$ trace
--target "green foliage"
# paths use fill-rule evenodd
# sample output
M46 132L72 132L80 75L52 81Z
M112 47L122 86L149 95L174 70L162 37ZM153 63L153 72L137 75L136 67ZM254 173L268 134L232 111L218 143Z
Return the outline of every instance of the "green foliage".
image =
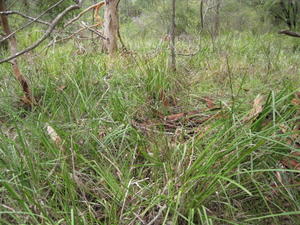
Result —
M160 40L170 25L170 1L127 0L133 11L126 11L126 5L122 4L121 17L127 15L122 22L121 32L127 47L134 53L116 55L113 59L99 52L100 44L97 40L93 46L89 41L71 41L57 44L45 51L46 42L19 60L21 70L29 79L38 103L30 112L23 107L18 98L21 94L20 87L13 78L10 63L0 65L0 224L158 224L191 225L230 224L299 224L299 170L283 167L282 162L287 159L299 160L299 156L293 156L290 152L300 152L291 141L296 133L294 127L299 119L297 106L291 104L295 92L299 90L299 51L294 48L300 41L268 32L279 27L271 28L270 16L264 14L267 8L258 6L259 1L223 0L220 15L221 33L212 39L206 31L212 31L215 13L212 9L208 11L204 31L198 39L199 1L189 0L188 8L184 1L178 1L177 18L177 35L184 34L189 38L178 38L176 44L178 71L172 74L168 69L169 56L168 41ZM34 42L43 34L40 26L36 25L17 35L19 47L23 48ZM199 120L192 122L187 117L172 124L164 117L194 110L200 111ZM244 122L253 108L253 101L258 94L265 96L261 113L248 122ZM222 109L211 110L202 102L208 96ZM49 135L48 126L53 128L61 140L57 142Z
M298 26L300 22L300 1L298 0L263 0L265 1L261 1L255 2L256 1L251 1L251 5L254 7L260 8L260 7L264 9L264 11L267 15L264 17L269 17L276 26L283 24L289 28L291 30L297 30Z
M46 18L51 20L52 19L53 19L60 13L69 6L75 4L74 0L64 0L64 1L54 8L48 13L46 14ZM36 11L43 12L45 11L58 2L57 0L42 0L37 1L36 6L34 6L34 10ZM78 13L79 12L75 10L70 12L63 18L62 22L60 22L60 26L65 21L72 17Z
M295 114L296 108L291 105L291 100L299 82L299 68L295 67L299 61L299 54L294 54L291 46L292 40L270 34L258 35L251 32L230 32L221 35L212 43L209 36L203 35L201 50L191 57L178 57L178 74L168 73L168 50L162 45L150 56L143 53L157 47L158 39L124 39L137 53L134 58L119 56L112 60L90 48L88 42L84 43L87 51L84 55L77 55L73 42L49 49L47 55L36 56L34 65L27 56L20 63L25 75L29 75L40 104L31 111L25 111L15 99L20 89L12 78L9 64L0 67L0 122L0 176L1 224L131 224L139 224L138 219L149 224L155 217L158 224L282 224L298 224L299 206L298 184L289 183L297 179L299 171L282 168L278 163L296 149L287 143L297 118ZM223 108L219 117L198 126L200 134L189 138L185 127L180 125L173 134L161 127L147 130L134 126L133 121L143 121L146 126L156 121L158 111L164 115L194 110L204 109L205 105L199 100L206 96L212 96ZM257 94L266 95L266 100L262 112L256 120L248 124L242 122L252 108L252 102ZM62 139L62 147L53 142L45 129L49 124ZM176 106L165 106L161 100L161 92L176 99ZM177 46L178 52L183 52L191 44L181 40ZM288 126L288 131L282 134L282 125ZM279 173L282 181L278 181Z

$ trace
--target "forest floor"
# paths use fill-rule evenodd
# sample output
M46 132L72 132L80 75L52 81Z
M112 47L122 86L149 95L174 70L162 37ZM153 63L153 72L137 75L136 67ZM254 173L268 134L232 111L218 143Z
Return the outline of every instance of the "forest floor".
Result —
M300 49L293 39L272 34L256 35L249 33L227 33L212 41L209 37L199 40L181 38L177 44L177 71L173 73L168 70L169 50L163 40L142 40L126 41L131 52L121 54L112 59L98 52L100 48L89 43L70 43L43 50L42 47L20 59L22 71L29 79L39 104L30 110L24 108L19 99L22 92L11 74L10 64L0 65L0 224L190 224L300 224L300 158L300 108L300 66Z

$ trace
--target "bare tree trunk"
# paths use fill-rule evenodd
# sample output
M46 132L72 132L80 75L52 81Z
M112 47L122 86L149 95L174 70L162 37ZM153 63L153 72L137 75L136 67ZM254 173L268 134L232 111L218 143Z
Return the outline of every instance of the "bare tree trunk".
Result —
M204 16L203 9L203 5L204 1L203 3L204 0L200 0L200 27L202 31L204 28Z
M189 11L189 0L186 0L186 10Z
M220 25L220 12L221 0L216 0L215 18L214 21L215 19L214 24L214 37L218 36L219 35Z
M28 1L29 0L24 0L24 6L27 7L29 6Z
M0 51L3 50L8 50L8 44L7 40L0 42ZM0 40L5 37L5 34L1 32L3 31L1 29L0 32ZM2 27L1 18L0 20L0 29Z
M176 21L175 23L176 15L176 0L172 0L172 11L171 26L171 30L170 37L171 41L170 44L171 56L171 60L170 67L172 71L176 71L176 61L175 44L175 35Z
M106 6L104 14L104 36L108 39L104 41L104 47L108 54L112 56L113 55L117 52L118 48L118 43L117 45L118 37L119 26L118 9L118 5L120 0L106 0Z
M28 104L32 104L36 103L31 93L28 82L21 72L19 68L17 59L12 59L11 62L13 70L14 75L21 85L23 91L25 95L24 103ZM9 23L6 15L2 14L1 13L0 19L1 17L1 23L4 31L6 35L9 35L11 32L9 25ZM13 35L8 39L9 41L9 48L12 56L18 52L17 49L17 42L15 36ZM0 0L0 11L5 11L5 7L4 0Z

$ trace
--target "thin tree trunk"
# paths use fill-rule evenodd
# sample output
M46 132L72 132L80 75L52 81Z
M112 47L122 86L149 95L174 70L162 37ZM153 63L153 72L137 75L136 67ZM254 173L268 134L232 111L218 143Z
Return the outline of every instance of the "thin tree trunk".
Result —
M215 18L214 33L214 37L218 36L219 35L220 25L220 12L221 0L216 0L216 7Z
M28 1L29 0L24 0L24 6L27 7L29 6Z
M120 0L106 0L106 6L104 14L104 36L108 39L104 41L104 46L109 55L113 55L117 52L118 48L118 43L117 45L118 37L119 24L118 11L118 4Z
M186 0L186 10L189 11L189 0Z
M176 0L172 0L172 11L171 26L171 30L170 37L171 41L170 44L171 56L171 60L170 67L172 71L176 71L176 61L175 44L175 35L176 21L175 23L176 15Z
M1 42L0 43L0 51L3 50L8 50L8 41L6 40ZM3 31L1 29L0 32L0 40L5 37L5 34L1 32ZM2 27L2 23L0 18L0 29Z
M29 87L29 83L21 72L19 68L17 59L14 59L10 61L12 65L14 75L21 85L23 91L25 96L24 102L27 104L33 104L36 102L35 101L31 93L31 91ZM4 31L7 36L11 33L7 16L3 14L2 13L0 17L1 19L1 23ZM17 42L15 36L13 35L8 39L10 52L11 52L11 56L17 53ZM4 11L6 10L4 2L4 0L0 0L0 11Z
M205 0L200 0L200 24L199 22L201 30L205 29L204 28L204 21L203 6L203 1Z

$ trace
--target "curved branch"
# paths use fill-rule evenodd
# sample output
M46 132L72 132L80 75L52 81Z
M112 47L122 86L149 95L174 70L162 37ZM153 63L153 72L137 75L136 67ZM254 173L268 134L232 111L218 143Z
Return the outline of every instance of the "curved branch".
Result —
M76 21L87 12L91 10L91 9L98 8L99 11L99 8L105 4L105 2L103 1L100 2L90 6L84 10L75 17L66 23L64 27L66 27L70 25L71 24Z
M36 20L40 18L48 12L50 11L57 6L63 2L65 0L60 0L60 1L56 3L49 8L33 20L27 23L23 26L11 33L2 39L1 38L0 43L8 39L14 35L21 30L22 30L33 23L37 21Z
M1 13L0 11L0 16L1 14L6 15L10 15L15 14L30 20L36 22L46 25L50 26L50 23L43 21L33 17L31 17L27 15L21 13L17 11L2 11Z
M77 5L72 5L67 8L61 13L51 22L51 24L42 37L32 45L21 51L15 54L4 59L0 60L0 64L6 62L7 62L18 57L19 56L24 54L34 49L46 39L52 32L61 19L70 11L81 8L80 7L80 5L76 4Z

